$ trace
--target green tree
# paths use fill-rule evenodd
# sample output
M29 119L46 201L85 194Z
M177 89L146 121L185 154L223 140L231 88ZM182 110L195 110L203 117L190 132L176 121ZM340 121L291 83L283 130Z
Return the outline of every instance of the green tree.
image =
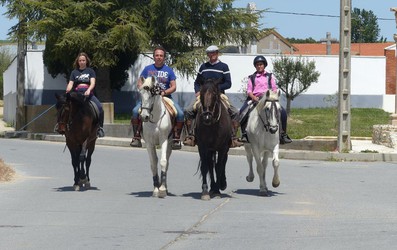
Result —
M8 49L3 48L5 47L0 47L0 99L3 100L4 89L3 88L4 84L3 79L3 74L10 64L12 60L12 56Z
M317 82L320 74L316 69L315 62L301 57L295 59L289 56L282 55L273 62L273 70L274 74L277 79L277 85L285 94L287 101L286 111L289 116L291 108L291 103L297 96L306 91L310 87L312 83Z
M293 38L285 38L291 43L299 44L304 43L318 43L314 38L310 37L305 39Z
M362 42L369 43L374 43L380 41L379 39L378 41L380 30L378 23L378 19L375 14L371 10L367 11L364 9L354 8L351 15L351 42L356 43Z
M44 63L53 77L60 73L68 78L75 56L81 51L87 52L93 60L93 66L97 68L97 94L102 101L111 101L111 89L120 89L123 85L128 76L127 71L137 58L139 54L149 51L156 45L162 45L170 54L169 63L182 73L187 75L195 73L196 66L203 61L202 47L214 43L221 45L231 41L243 45L258 36L258 22L261 12L249 13L244 9L236 9L232 7L233 0L146 0L124 1L111 0L93 1L65 0L60 1L46 0L39 1L27 0L19 0L34 13L33 18L28 21L29 36L33 39L44 39L46 44L44 55ZM10 3L8 8L14 10L15 1L0 0L3 4Z

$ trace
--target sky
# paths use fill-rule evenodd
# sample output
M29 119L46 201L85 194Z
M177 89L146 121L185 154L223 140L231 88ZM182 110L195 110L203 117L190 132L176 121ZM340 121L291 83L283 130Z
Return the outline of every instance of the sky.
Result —
M310 37L316 40L319 40L326 37L327 32L331 32L331 37L339 40L339 30L340 0L258 0L254 1L246 0L235 0L233 6L238 7L246 7L249 2L255 2L257 10L267 10L271 12L265 12L262 19L260 20L261 28L275 28L283 37L304 39ZM397 2L394 0L352 0L352 8L366 9L367 11L372 10L377 17L380 30L380 36L387 38L387 41L394 41L393 34L397 33L394 12L389 11L391 7L397 7ZM3 15L6 11L6 7L0 7L0 40L8 39L7 33L11 26L17 22L14 20L10 20ZM281 14L283 13L296 13L294 14Z

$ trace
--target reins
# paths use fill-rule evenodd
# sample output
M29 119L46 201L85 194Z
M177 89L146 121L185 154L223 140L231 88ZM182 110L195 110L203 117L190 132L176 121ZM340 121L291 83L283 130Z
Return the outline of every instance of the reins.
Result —
M258 112L258 115L266 131L269 132L270 128L270 122L269 122L271 114L274 112L274 109L277 109L276 103L280 101L277 100L265 100L264 103L264 109L267 102L268 102L272 103L269 110L265 110L265 117L264 119L261 115L261 112ZM276 112L275 117L276 115L277 125L279 125L279 112Z

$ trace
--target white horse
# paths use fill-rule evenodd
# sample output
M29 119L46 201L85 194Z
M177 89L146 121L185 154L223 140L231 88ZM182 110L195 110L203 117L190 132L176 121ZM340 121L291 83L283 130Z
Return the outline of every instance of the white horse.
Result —
M151 169L153 176L153 184L154 186L153 197L158 197L163 198L167 196L167 172L169 164L169 160L172 150L171 141L172 143L172 124L171 117L163 102L161 94L161 90L154 77L149 77L145 79L141 78L142 83L143 83L139 90L141 97L142 104L141 107L140 115L143 122L143 136L149 156ZM156 151L156 145L160 145L161 149L160 165L161 167L161 178L159 182L158 167L158 157Z
M279 140L280 114L281 107L279 103L280 90L274 92L269 89L250 114L248 121L246 130L249 142L244 144L247 159L249 166L249 173L246 179L249 183L254 180L254 176L252 162L253 156L256 162L258 175L259 175L260 185L259 195L263 196L267 196L269 195L266 183L266 170L268 163L268 159L271 153L273 158L272 162L274 169L274 174L272 182L273 187L278 187L280 183L278 172L279 164Z

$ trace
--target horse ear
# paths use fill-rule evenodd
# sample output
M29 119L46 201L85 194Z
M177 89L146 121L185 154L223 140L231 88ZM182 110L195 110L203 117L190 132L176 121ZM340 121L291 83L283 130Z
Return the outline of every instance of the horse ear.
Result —
M155 84L156 80L155 76L151 76L151 81L153 85Z
M266 93L266 98L267 100L270 95L270 90L267 90Z
M280 97L281 93L281 91L282 90L278 89L277 90L278 97Z

